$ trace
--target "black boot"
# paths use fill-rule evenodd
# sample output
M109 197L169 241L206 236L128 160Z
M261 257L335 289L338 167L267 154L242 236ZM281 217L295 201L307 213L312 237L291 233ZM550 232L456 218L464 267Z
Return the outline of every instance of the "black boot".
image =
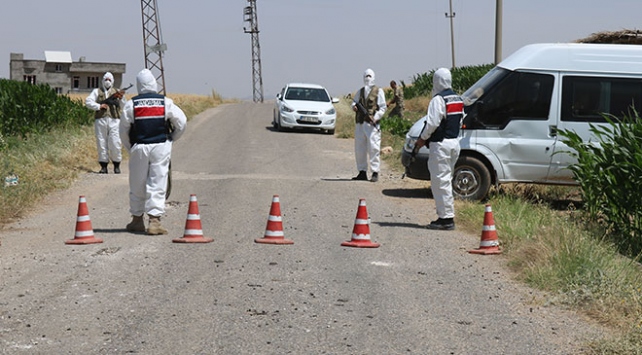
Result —
M100 166L101 166L101 170L98 172L101 174L107 174L108 172L108 163L106 162L99 162Z
M360 171L358 175L352 178L352 180L368 180L366 171Z
M114 172L115 174L119 174L121 173L120 166L120 162L113 162L114 168Z

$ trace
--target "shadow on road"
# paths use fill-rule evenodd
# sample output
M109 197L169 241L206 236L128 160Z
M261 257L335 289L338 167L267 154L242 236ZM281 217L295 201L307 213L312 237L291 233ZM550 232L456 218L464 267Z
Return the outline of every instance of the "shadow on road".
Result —
M425 228L425 225L421 225L414 223L410 223L390 222L374 222L373 220L372 224L375 224L382 227L395 227L414 228L418 228L422 229Z
M386 189L382 190L382 193L387 196L393 197L406 198L428 198L432 199L433 197L431 190L427 188L401 188L397 189Z

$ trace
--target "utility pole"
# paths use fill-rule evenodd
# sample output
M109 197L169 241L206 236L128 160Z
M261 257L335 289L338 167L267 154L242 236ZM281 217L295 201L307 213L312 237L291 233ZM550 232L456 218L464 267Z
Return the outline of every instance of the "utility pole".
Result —
M452 69L456 68L455 67L455 52L454 37L453 22L453 18L454 18L456 14L452 11L452 0L449 0L450 7L449 11L450 12L445 14L446 17L450 19L451 44L452 65Z
M503 0L496 0L496 15L495 38L495 65L502 61L502 28L503 18Z
M257 12L256 7L256 0L247 0L250 5L244 8L244 21L249 23L249 28L244 28L244 33L251 33L252 49L252 68L253 90L253 102L263 102L263 86L261 70L260 48Z
M164 53L168 48L162 41L160 26L160 22L157 10L157 0L141 0L141 4L143 31L143 36L145 60L145 68L149 69L154 75L157 81L158 88L158 92L164 95L166 91L162 58Z

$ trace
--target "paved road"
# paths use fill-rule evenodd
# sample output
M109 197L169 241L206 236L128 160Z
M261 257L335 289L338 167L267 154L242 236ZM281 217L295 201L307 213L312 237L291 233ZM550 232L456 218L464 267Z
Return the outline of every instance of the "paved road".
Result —
M479 245L479 236L459 232L435 232L423 228L434 216L434 202L426 197L424 184L384 172L378 183L348 181L354 173L353 141L309 132L277 132L271 129L271 104L240 103L209 110L190 121L186 135L175 144L173 159L174 186L164 222L171 234L165 237L128 234L123 227L129 220L127 201L127 167L121 175L85 174L71 189L51 195L28 217L3 229L0 250L0 350L2 354L517 354L572 354L586 340L601 332L576 315L556 308L539 306L542 296L512 281L501 256L482 256L466 253ZM364 198L371 220L371 239L382 244L378 249L345 248L339 244L350 239L360 198ZM171 239L183 237L190 194L197 196L204 235L215 240L207 244L177 244ZM63 244L74 235L79 196L86 195L93 231L104 243L76 246ZM263 237L273 196L279 194L285 238L295 241L293 245L269 245L253 243Z

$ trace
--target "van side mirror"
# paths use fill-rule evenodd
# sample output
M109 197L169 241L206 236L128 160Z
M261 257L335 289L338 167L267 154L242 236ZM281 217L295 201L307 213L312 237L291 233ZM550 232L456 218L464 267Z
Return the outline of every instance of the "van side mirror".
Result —
M281 95L282 94L278 93L277 92L276 97L279 101L280 100L282 99Z
M333 102L331 103L339 103L340 100L338 99L340 98L332 97L331 101Z

